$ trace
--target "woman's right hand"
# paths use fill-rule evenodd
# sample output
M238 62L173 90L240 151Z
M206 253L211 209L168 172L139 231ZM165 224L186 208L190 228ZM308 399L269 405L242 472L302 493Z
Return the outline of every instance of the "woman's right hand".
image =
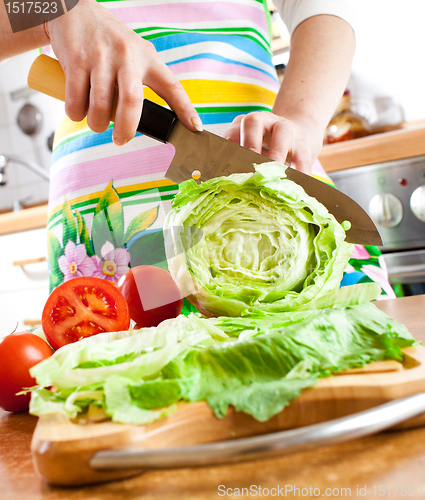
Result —
M53 49L66 75L65 112L72 121L81 121L87 116L88 126L95 132L104 132L109 126L111 114L114 86L118 85L119 95L113 131L113 139L116 145L123 145L134 137L140 117L143 98L143 85L148 86L167 102L176 113L183 124L191 130L202 130L202 123L183 87L163 61L159 57L153 45L135 33L95 0L80 0L76 7L66 14L47 23L45 29Z

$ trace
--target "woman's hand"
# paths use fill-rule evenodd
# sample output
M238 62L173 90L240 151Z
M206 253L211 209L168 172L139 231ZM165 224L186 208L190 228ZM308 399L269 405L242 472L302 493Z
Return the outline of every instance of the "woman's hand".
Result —
M143 98L143 84L148 86L164 99L177 114L181 122L191 130L202 129L202 123L181 84L158 55L153 45L135 33L95 0L80 0L77 6L65 15L45 24L45 29L53 49L64 71L66 78L66 93L65 110L69 118L74 121L81 121L87 116L87 124L94 132L104 132L109 126L111 114L114 86L118 85L119 95L113 132L113 141L118 145L123 145L134 137L140 117Z
M304 123L300 121L290 120L271 112L261 111L237 116L223 136L227 139L253 150L281 163L288 161L298 170L307 173L311 173L311 165L316 158L322 146L323 136L320 129L314 130L314 125L310 123Z
M223 136L255 151L260 152L277 161L284 162L289 152L292 163L297 169L307 173L311 171L311 165L318 155L322 146L324 132L343 93L350 71L355 42L353 30L344 20L332 15L318 15L307 19L297 26L291 37L291 53L281 88L276 98L272 112L254 112L244 116L237 117ZM261 148L264 142L267 148Z

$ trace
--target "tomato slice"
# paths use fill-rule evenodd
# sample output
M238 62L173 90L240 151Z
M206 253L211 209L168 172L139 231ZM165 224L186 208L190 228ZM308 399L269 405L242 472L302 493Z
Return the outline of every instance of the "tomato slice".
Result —
M109 332L127 330L130 324L130 318L128 306L124 297L115 285L103 279L91 277L78 277L69 280L58 286L50 295L43 310L42 319L42 326L47 339L54 349L103 332Z

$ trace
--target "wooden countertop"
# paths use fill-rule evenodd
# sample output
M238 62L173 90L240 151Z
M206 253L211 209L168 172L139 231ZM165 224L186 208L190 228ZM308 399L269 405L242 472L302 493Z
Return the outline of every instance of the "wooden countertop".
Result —
M401 129L371 135L366 137L324 146L319 155L319 159L326 172L331 172L351 168L396 160L404 158L425 155L425 120L401 124Z
M386 487L388 497L401 498L400 491L395 497L393 485L413 485L409 491L413 496L420 496L420 488L425 486L424 466L425 462L425 428L388 432L338 445L275 459L196 469L165 470L148 472L133 478L106 484L77 488L65 488L50 486L36 476L32 466L29 443L38 418L23 413L9 414L0 410L0 435L2 439L0 450L0 499L5 500L109 500L120 498L131 500L205 500L220 498L220 484L227 488L248 488L252 486L270 489L269 496L277 491L270 488L290 486L298 488L320 488L320 496L335 498L349 497L347 493L332 494L327 488L351 488L351 498L377 498L379 485ZM377 302L378 307L398 321L405 324L416 338L425 342L425 295ZM366 496L357 495L357 487L366 489ZM388 496L388 487L393 487L392 493ZM290 492L286 496L294 499L294 494ZM315 498L312 494L303 498ZM376 495L372 489L376 484Z
M38 228L46 227L47 222L48 206L46 204L35 207L26 209L16 212L11 212L0 214L0 235L23 231Z

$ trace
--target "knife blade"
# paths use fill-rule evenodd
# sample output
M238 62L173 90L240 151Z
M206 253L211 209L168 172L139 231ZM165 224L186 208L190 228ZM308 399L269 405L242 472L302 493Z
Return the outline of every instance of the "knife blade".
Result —
M143 104L141 117L137 130L143 134L164 143L171 143L175 149L175 155L164 177L178 183L194 177L199 182L219 176L241 173L254 172L254 164L274 161L269 158L247 149L208 131L194 132L187 129L182 125L173 111L145 99ZM346 242L382 246L382 239L373 221L364 209L348 196L321 181L289 167L286 171L287 177L303 187L307 194L315 198L326 207L340 223L348 220L352 227L346 231ZM31 66L28 77L28 87L65 102L65 76L58 61L45 55L39 55ZM117 89L115 91L111 121L114 121L117 99Z
M215 177L226 176L235 173L255 172L254 165L274 161L270 158L238 145L217 135L205 130L201 132L192 132L180 123L174 112L145 99L143 106L141 119L138 127L138 131L162 142L174 144L175 155L164 177L174 182L179 183L192 178L199 182L205 181ZM346 231L346 242L382 246L382 239L373 221L364 209L348 196L323 182L292 168L287 168L286 172L287 178L302 186L306 193L315 198L326 207L340 223L348 220L351 224L351 228Z

